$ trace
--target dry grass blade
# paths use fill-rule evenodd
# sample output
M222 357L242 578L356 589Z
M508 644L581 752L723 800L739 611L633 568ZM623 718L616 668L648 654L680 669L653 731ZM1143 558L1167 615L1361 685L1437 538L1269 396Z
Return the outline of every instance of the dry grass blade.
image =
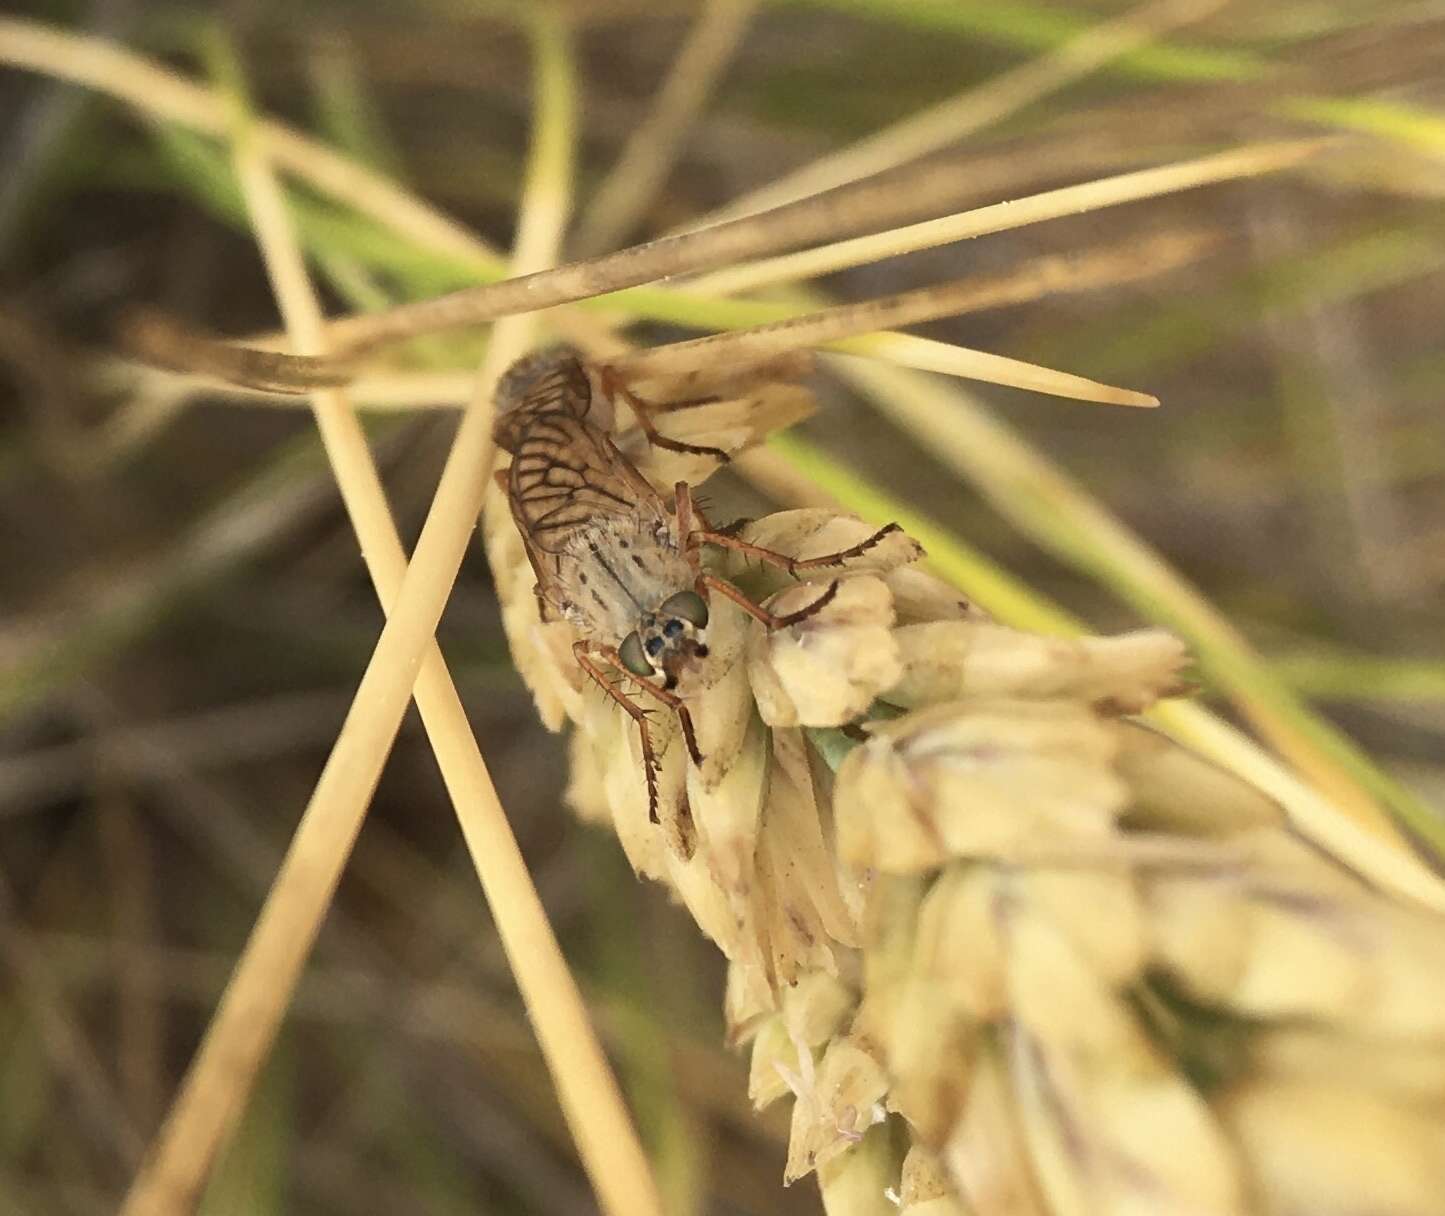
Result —
M817 160L738 199L691 227L750 214L886 171L939 150L993 124L1174 29L1204 19L1223 7L1229 0L1154 0L1093 28L1055 50Z
M486 403L499 368L526 339L524 322L498 328L475 402L462 425L433 510L417 550L418 567L408 573L360 434L345 424L346 403L334 397L319 405L318 415L346 455L343 485L362 532L381 538L383 555L372 559L392 575L395 609L295 839L154 1154L126 1203L127 1213L172 1212L189 1206L271 1040L332 893L411 690L411 676L429 651L425 696L446 722L433 739L457 807L482 808L487 823L463 816L469 845L487 877L510 956L523 962L524 993L545 1041L578 1142L608 1212L657 1211L656 1195L646 1165L519 855L486 830L506 822L431 636L478 509L489 444ZM570 159L570 87L560 32L539 17L539 129L517 257L523 267L546 260L560 240ZM285 223L280 194L253 153L240 166L269 232ZM300 264L293 259L287 303L320 322L296 277ZM445 536L449 548L437 562L438 536Z
M155 314L133 314L125 319L117 335L123 347L139 359L154 366L183 374L207 377L256 390L296 395L345 383L355 378L360 362L353 356L322 354L295 354L249 347L198 334L171 319Z
M1253 144L1197 159L1105 178L897 228L887 232L840 241L795 254L727 268L689 281L689 289L726 296L761 286L812 278L887 258L1067 216L1234 179L1251 177L1299 166L1324 150L1333 141L1320 139Z
M233 406L290 409L312 409L311 401L290 392L277 392L231 385L217 386L205 375L183 375L103 358L97 363L95 377L98 386L122 388L144 401L158 394L165 394L168 413L195 399ZM369 374L347 385L346 398L352 408L380 412L406 412L465 407L471 396L474 378L469 373L447 371L419 371ZM115 435L113 447L128 441L126 434Z
M836 344L834 350L905 367L1015 388L1083 402L1138 408L1155 408L1160 401L1151 394L1120 388L1013 358L902 333L890 332L856 337Z
M1207 236L1170 235L1069 255L1041 259L1022 270L1000 275L965 279L873 300L841 305L782 321L633 352L606 361L619 372L631 378L752 365L800 348L821 347L856 353L877 353L876 345L849 343L855 336L965 313L1019 304L1053 294L1091 290L1163 272L1197 258L1215 242ZM1122 390L1111 390L1123 404L1157 405L1155 398Z
M574 246L583 257L614 247L632 231L672 169L682 144L746 31L759 0L708 0L656 96L646 119L633 130L617 160L578 223Z

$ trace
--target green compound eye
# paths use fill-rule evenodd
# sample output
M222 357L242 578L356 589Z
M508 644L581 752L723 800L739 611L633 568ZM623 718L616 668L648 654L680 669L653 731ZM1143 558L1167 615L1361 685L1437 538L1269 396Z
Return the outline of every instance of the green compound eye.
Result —
M619 657L624 667L631 673L640 677L652 676L655 671L645 655L640 635L636 630L626 637L618 651Z
M707 604L696 591L686 590L677 593L668 598L658 609L659 614L665 616L674 616L686 621L700 629L707 625L709 617Z

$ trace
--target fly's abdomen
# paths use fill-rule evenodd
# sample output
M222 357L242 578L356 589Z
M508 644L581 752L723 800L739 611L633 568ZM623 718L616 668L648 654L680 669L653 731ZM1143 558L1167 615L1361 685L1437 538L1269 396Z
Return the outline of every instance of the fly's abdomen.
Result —
M592 407L591 383L579 356L571 348L557 347L535 353L517 361L499 379L494 396L496 415L493 425L493 440L504 450L517 455L534 425L549 418L585 419Z

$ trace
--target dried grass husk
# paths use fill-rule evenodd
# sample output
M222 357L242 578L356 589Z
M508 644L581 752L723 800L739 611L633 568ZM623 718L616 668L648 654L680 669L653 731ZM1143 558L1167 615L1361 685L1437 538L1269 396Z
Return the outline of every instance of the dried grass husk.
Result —
M757 1108L793 1101L787 1183L816 1172L829 1213L876 1212L884 1194L913 1216L997 1213L1079 1216L1096 1213L1429 1213L1445 1194L1445 921L1373 890L1344 863L1295 837L1274 801L1134 717L1184 687L1185 647L1159 629L1065 641L994 624L918 565L919 547L901 534L845 565L797 581L723 554L715 568L780 615L804 605L838 579L834 601L803 623L771 634L730 604L715 605L711 661L689 696L706 759L695 767L672 738L664 750L661 824L650 824L632 723L570 669L566 627L539 625L524 558L495 514L486 531L515 653L548 725L573 724L571 805L588 820L612 823L635 870L666 885L728 958L728 1039L750 1053L749 1094ZM814 509L775 513L744 528L744 538L803 559L856 544L873 529L837 512ZM737 449L767 431L767 418L748 429L746 405L687 438ZM661 486L680 469L666 453L648 471Z

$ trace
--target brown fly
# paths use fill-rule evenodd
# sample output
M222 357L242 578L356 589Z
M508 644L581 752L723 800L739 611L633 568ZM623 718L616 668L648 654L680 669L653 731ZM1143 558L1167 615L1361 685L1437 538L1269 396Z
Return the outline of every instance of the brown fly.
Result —
M697 765L703 761L685 697L690 673L706 656L710 594L722 594L771 631L799 623L821 610L837 592L836 580L802 610L779 616L752 602L739 588L702 567L701 548L709 544L737 551L793 574L839 564L870 549L898 526L892 523L850 549L802 560L751 544L710 526L697 507L687 482L678 482L670 506L612 441L613 403L618 396L628 403L651 444L673 450L728 457L719 450L681 443L659 434L650 414L701 402L674 402L658 408L638 398L604 367L592 366L568 348L554 348L514 363L497 385L494 441L514 459L498 476L536 576L536 593L542 620L567 620L579 634L572 651L581 669L633 718L639 728L651 818L657 820L656 762L646 710L608 674L614 673L676 714L690 758Z

